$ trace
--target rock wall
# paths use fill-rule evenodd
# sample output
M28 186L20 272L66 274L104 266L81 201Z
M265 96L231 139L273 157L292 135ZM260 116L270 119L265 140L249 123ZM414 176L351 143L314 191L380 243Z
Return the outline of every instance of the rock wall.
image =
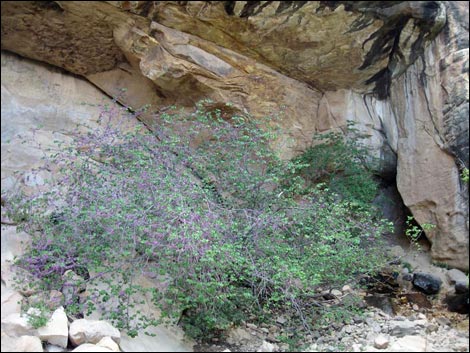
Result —
M110 99L87 81L71 75L61 69L22 58L14 54L2 52L1 59L1 181L2 195L13 192L19 188L31 192L44 185L51 176L48 171L32 172L45 164L41 158L58 150L58 143L69 143L77 129L83 130L87 126L97 129L100 110L100 106L106 103L111 103ZM137 122L128 122L133 125Z
M204 97L220 102L231 102L241 111L248 110L255 118L278 113L282 106L281 135L276 147L284 158L290 158L303 150L310 144L313 133L317 131L316 118L322 96L331 91L348 90L360 93L376 91L381 98L387 96L391 78L402 72L421 51L425 38L431 39L442 26L445 12L440 2L422 2L421 6L407 1L390 6L387 2L375 2L366 6L352 2L215 2L207 1L185 2L96 2L84 4L72 2L2 2L2 48L58 66L88 79L110 95L117 95L122 87L128 88L120 101L134 107L152 103L155 108L172 104L191 105ZM387 169L392 158L383 143L373 142L378 155L387 155ZM142 115L142 119L152 124L150 115Z
M429 223L437 227L425 233L432 244L431 254L434 261L468 271L469 236L468 185L462 181L460 175L462 168L469 166L469 144L468 27L468 6L460 2L446 3L448 20L443 30L431 44L425 48L417 60L400 76L391 82L389 99L381 100L371 95L359 94L351 90L327 91L322 97L316 119L318 129L323 130L344 126L348 119L359 123L362 131L369 136L368 143L382 160L382 176L396 176L398 189L405 204L420 224Z
M432 1L419 2L401 1L392 3L381 1L368 2L358 1L215 1L163 1L150 3L145 1L108 1L113 5L186 33L190 33L247 56L267 65L288 76L307 83L321 91L351 88L365 92L370 90L371 83L379 82L379 86L413 62L425 37L432 38L445 23L445 8L440 2ZM395 42L403 30L402 41Z
M469 238L468 187L460 178L460 169L469 166L468 142L469 124L468 110L469 100L468 77L468 4L458 3L451 3L448 12L448 21L445 29L418 60L409 68L405 74L392 83L390 101L396 118L398 129L397 162L397 185L404 201L420 224L429 223L436 225L436 229L425 233L432 244L432 256L435 261L468 270Z
M397 178L397 186L404 201L419 223L434 223L437 227L427 235L433 244L432 253L435 260L468 270L468 189L460 180L459 173L463 166L468 166L468 3L432 1L358 2L346 1L271 2L253 1L169 1L157 2L135 1L83 2L8 2L2 2L2 49L57 66L85 78L111 96L119 94L121 88L128 88L119 101L136 108L152 103L151 113L173 103L190 107L200 99L209 98L215 101L215 108L231 101L234 111L249 111L254 118L280 113L278 124L282 132L275 146L283 158L290 158L310 146L313 133L345 128L347 120L353 120L368 138L368 144L382 163L379 173L390 180ZM139 116L148 125L154 123L154 116L150 113ZM4 156L2 147L2 184ZM16 113L10 108L12 120Z

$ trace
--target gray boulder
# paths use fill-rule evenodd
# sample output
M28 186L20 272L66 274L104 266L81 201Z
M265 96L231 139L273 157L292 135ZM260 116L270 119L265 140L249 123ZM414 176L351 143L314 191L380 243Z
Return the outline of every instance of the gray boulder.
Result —
M413 278L412 284L419 290L426 294L437 294L440 289L442 284L442 280L438 277L431 274L425 273L414 273Z

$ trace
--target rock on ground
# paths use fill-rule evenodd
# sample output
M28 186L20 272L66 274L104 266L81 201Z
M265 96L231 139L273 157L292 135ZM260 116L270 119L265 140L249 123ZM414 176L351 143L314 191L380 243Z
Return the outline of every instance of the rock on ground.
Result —
M2 319L1 323L2 329L7 335L14 336L19 337L17 336L30 335L35 335L36 331L27 320L29 319L25 316L23 316L19 313L13 313Z
M426 352L426 340L424 337L416 335L408 335L401 338L394 342L390 348L391 352Z
M118 344L110 337L104 337L95 345L106 348L114 352L119 352L120 350Z
M83 343L97 343L103 338L107 336L111 338L117 343L119 343L121 336L119 331L109 323L105 321L80 319L73 322L70 326L69 335L71 343L76 346L80 345Z
M38 335L41 340L49 343L55 345L66 348L68 343L68 320L65 312L63 307L59 307L61 308L56 309L47 323L44 327L38 328Z
M100 346L93 344L88 343L84 343L72 350L72 352L113 352L113 351L105 347Z
M13 337L9 336L2 332L1 337L1 352L43 352L41 340L37 337L33 336L27 336Z
M415 273L413 276L413 285L421 291L427 294L437 294L439 291L442 284L442 280L438 277L431 274L425 273Z
M388 338L382 335L379 335L374 341L374 347L378 349L384 349L388 347L389 343L390 342Z
M11 314L19 314L21 310L21 302L23 298L18 292L12 289L5 287L2 283L1 290L1 317L2 319L6 317Z

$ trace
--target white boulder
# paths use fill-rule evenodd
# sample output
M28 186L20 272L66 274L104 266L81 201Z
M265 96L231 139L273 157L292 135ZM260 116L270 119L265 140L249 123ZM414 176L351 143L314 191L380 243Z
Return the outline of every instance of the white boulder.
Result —
M13 337L9 336L2 332L1 337L1 352L43 352L42 344L40 339L38 337L32 336L27 335L18 337Z
M55 310L51 317L45 326L38 328L38 335L41 340L49 343L55 345L66 348L68 343L68 320L65 312L63 307L59 307L59 308Z
M118 344L110 337L105 337L103 338L95 345L109 349L114 352L119 352L120 350Z
M113 351L107 348L93 344L88 343L84 343L72 350L72 352L113 352Z
M70 326L69 337L73 345L77 346L83 343L91 343L96 344L103 338L107 336L111 338L117 343L119 343L121 336L119 331L108 322L99 320L94 320L80 319L73 322Z

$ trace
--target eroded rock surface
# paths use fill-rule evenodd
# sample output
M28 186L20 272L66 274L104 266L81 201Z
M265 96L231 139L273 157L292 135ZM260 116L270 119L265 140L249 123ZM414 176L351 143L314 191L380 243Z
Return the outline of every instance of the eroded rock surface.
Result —
M386 91L387 80L403 71L417 56L425 38L431 39L445 23L445 7L437 1L422 2L402 1L398 2L310 1L303 2L287 1L224 1L161 2L151 3L143 1L108 2L109 3L186 33L190 33L247 56L267 65L288 76L307 83L322 91L330 91L347 88L353 88L367 91L379 81L380 90ZM401 41L395 42L402 32Z
M116 343L120 342L121 335L119 331L109 323L105 321L99 320L92 320L80 319L75 321L70 325L69 334L70 340L73 345L78 346L84 343L91 343L95 344L99 342L103 337L109 337L113 339Z
M468 270L469 233L468 212L468 184L463 183L459 175L462 166L468 167L468 113L462 113L468 111L468 14L465 22L461 17L468 13L468 6L452 4L459 8L449 12L446 28L425 51L424 55L411 66L405 74L391 84L391 103L397 123L398 133L397 153L398 157L397 172L397 185L404 201L420 224L427 223L437 226L433 229L425 234L432 243L432 256L435 261ZM466 32L456 25L456 21L467 28Z

